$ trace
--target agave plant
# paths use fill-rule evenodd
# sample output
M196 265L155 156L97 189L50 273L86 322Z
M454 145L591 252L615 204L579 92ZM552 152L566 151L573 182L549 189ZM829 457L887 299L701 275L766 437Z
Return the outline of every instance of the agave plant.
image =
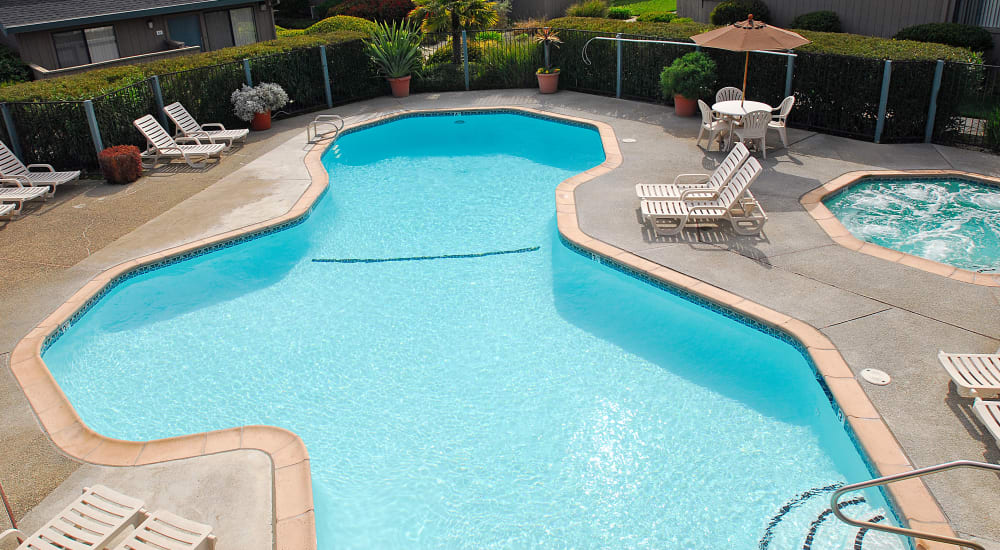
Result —
M369 39L365 41L365 49L379 68L381 74L388 78L398 78L417 73L422 64L422 59L420 48L421 35L417 26L409 22L391 23L382 22L372 33Z

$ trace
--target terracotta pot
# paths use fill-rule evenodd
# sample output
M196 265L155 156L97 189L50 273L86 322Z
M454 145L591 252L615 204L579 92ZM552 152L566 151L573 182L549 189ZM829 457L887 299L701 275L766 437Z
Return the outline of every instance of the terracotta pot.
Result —
M697 107L697 99L690 99L678 94L674 94L675 110L675 114L678 116L689 117L694 115Z
M257 131L267 130L271 128L271 112L269 111L262 113L255 113L251 123L251 129Z
M556 93L558 90L558 86L559 72L549 73L550 74L536 73L538 81L540 93L547 94Z
M387 78L390 84L393 97L399 98L408 97L410 85L411 76L404 76L406 77L394 78Z

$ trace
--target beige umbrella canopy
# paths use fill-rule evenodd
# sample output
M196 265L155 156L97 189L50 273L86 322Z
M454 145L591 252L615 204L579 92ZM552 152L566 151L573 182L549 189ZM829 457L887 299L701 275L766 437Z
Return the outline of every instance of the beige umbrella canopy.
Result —
M745 96L748 64L750 51L757 50L769 51L774 50L789 50L811 42L795 32L771 26L765 23L754 20L752 13L746 21L739 22L691 37L694 42L700 46L721 49L746 52L746 56L742 96Z

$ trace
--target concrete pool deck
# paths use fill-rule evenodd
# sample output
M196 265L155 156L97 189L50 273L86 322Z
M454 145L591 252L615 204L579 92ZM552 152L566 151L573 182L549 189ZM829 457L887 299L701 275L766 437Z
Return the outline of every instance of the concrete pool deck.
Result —
M634 183L663 179L665 174L711 170L723 155L713 151L707 155L694 145L698 121L678 118L662 106L564 92L547 98L529 90L420 95L403 100L381 98L334 109L352 122L401 109L477 107L522 105L611 124L619 139L634 138L635 143L620 143L623 165L575 189L578 223L584 234L811 324L836 344L855 373L870 365L888 371L895 379L889 387L863 386L914 465L923 466L960 458L996 461L999 452L969 413L969 404L950 391L935 358L937 348L955 351L994 351L1000 343L1000 288L977 287L847 250L835 245L797 201L804 193L846 172L869 169L937 168L999 174L1000 160L994 156L928 145L883 146L790 130L791 150L773 149L753 190L772 218L760 238L736 237L729 229L686 232L678 237L653 239L638 222ZM152 176L117 193L158 192L148 182L191 187L191 180L205 182L202 190L81 259L64 250L57 233L75 213L75 200L62 201L37 216L29 215L0 228L8 237L0 247L4 277L0 350L6 350L96 274L124 260L282 215L296 202L311 180L303 165L306 116L288 120L206 173ZM0 414L21 428L0 433L5 449L26 449L21 460L4 460L0 478L20 513L32 507L56 484L80 466L57 452L40 429L22 394L6 370L0 381ZM927 481L957 531L1000 541L1000 526L991 516L992 496L1000 487L995 476L975 472L943 474ZM20 270L18 247L33 239L49 243L46 259L70 258ZM188 480L185 469L164 464L126 469L160 468L178 482ZM220 502L247 503L243 487L217 493ZM216 526L221 545L236 543L236 534ZM43 220L52 235L32 232ZM119 470L107 467L106 485ZM94 194L108 189L90 186Z

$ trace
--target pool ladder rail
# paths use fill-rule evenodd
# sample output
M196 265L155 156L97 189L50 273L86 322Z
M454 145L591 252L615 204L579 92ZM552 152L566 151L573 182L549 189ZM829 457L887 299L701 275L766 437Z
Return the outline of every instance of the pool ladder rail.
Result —
M341 116L334 114L318 115L307 127L307 143L313 144L319 141L332 136L332 141L335 141L339 135L340 131L344 128L345 122ZM321 126L328 127L326 131L320 132L319 130Z
M986 550L981 544L968 540L951 537L899 527L852 519L845 516L840 508L839 500L846 493L876 486L883 486L893 482L919 477L943 471L960 468L971 468L988 470L1000 473L1000 464L996 464L965 460L959 460L883 477L867 481L844 486L835 491L831 497L831 508L836 517L847 524L861 528L892 533L918 539L947 543L963 548L975 550Z

